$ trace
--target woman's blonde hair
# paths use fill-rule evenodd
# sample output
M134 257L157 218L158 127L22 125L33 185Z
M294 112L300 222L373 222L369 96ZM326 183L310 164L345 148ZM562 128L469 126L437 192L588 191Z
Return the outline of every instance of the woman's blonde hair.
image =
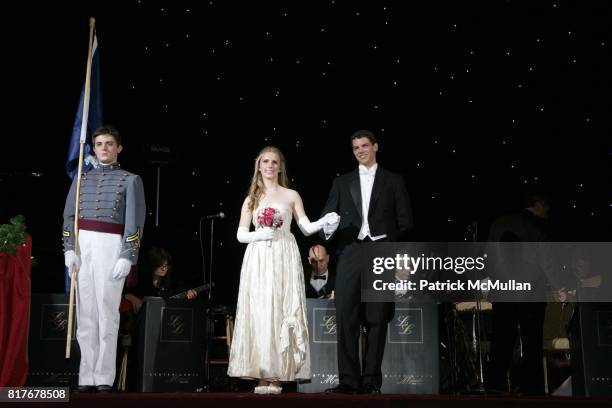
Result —
M288 189L289 185L286 169L285 158L281 151L277 147L271 146L265 146L260 152L255 160L253 176L252 177L248 193L249 202L248 207L251 212L258 206L260 198L265 193L265 188L262 176L259 170L260 166L260 162L264 153L272 152L279 156L279 163L278 184Z

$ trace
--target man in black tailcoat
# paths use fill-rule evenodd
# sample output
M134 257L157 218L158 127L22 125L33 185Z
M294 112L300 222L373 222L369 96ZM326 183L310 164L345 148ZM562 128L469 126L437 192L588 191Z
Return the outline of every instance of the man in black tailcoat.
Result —
M351 136L353 153L359 164L358 168L335 179L326 204L322 213L337 212L340 216L339 225L333 225L325 228L326 239L333 235L337 249L337 271L335 287L335 299L337 320L339 385L326 392L354 393L358 392L379 394L382 383L381 367L386 340L387 325L394 313L393 303L361 303L361 269L365 265L356 265L356 257L363 242L395 242L401 234L410 230L413 224L410 201L402 176L378 166L376 159L378 144L375 136L370 130L359 130ZM360 322L364 325L367 333L365 340L367 345L363 362L363 370L360 366L359 351Z

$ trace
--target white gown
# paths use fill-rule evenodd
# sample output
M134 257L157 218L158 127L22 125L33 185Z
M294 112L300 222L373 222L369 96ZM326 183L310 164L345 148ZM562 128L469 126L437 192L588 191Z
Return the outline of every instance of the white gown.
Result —
M284 381L305 380L311 379L310 358L306 313L303 269L299 250L290 228L293 217L291 207L281 203L268 205L280 211L283 221L282 227L277 229L270 245L268 241L259 241L248 244L244 257L241 272L235 326L230 355L228 371L229 376L236 377ZM262 204L253 213L253 224L256 225L258 209L266 207Z

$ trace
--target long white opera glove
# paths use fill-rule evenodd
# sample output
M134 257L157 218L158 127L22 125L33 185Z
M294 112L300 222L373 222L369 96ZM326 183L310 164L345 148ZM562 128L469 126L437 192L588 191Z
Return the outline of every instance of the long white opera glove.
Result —
M249 228L245 227L239 227L236 236L238 241L242 243L250 243L258 241L271 241L274 237L274 229L267 227L261 228L256 230L252 232L249 232Z
M311 235L319 231L323 228L325 224L336 221L335 220L340 217L334 212L326 214L318 220L314 222L310 222L307 216L305 216L299 219L298 224L299 228L305 236Z
M65 255L65 266L71 269L73 264L74 265L75 265L77 270L79 270L81 265L80 257L76 255L75 251L71 250L65 252L64 257Z
M113 272L113 279L115 280L119 280L124 278L127 277L130 271L132 265L130 261L126 259L122 258L119 258L116 263Z

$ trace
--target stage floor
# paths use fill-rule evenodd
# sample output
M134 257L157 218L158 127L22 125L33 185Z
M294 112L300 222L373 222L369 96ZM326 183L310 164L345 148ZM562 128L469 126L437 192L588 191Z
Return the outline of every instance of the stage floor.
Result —
M224 393L147 393L71 394L69 405L65 403L44 403L35 405L46 406L95 408L97 406L106 408L141 407L151 408L158 407L190 407L221 406L225 408L239 407L244 408L288 408L303 408L315 406L319 408L331 407L350 408L389 408L394 407L411 408L432 407L451 408L489 408L548 407L552 408L567 407L612 407L612 399L601 399L565 397L466 396L406 394L358 395L307 394L291 392L278 395L255 395L251 393ZM14 406L26 406L22 403Z

